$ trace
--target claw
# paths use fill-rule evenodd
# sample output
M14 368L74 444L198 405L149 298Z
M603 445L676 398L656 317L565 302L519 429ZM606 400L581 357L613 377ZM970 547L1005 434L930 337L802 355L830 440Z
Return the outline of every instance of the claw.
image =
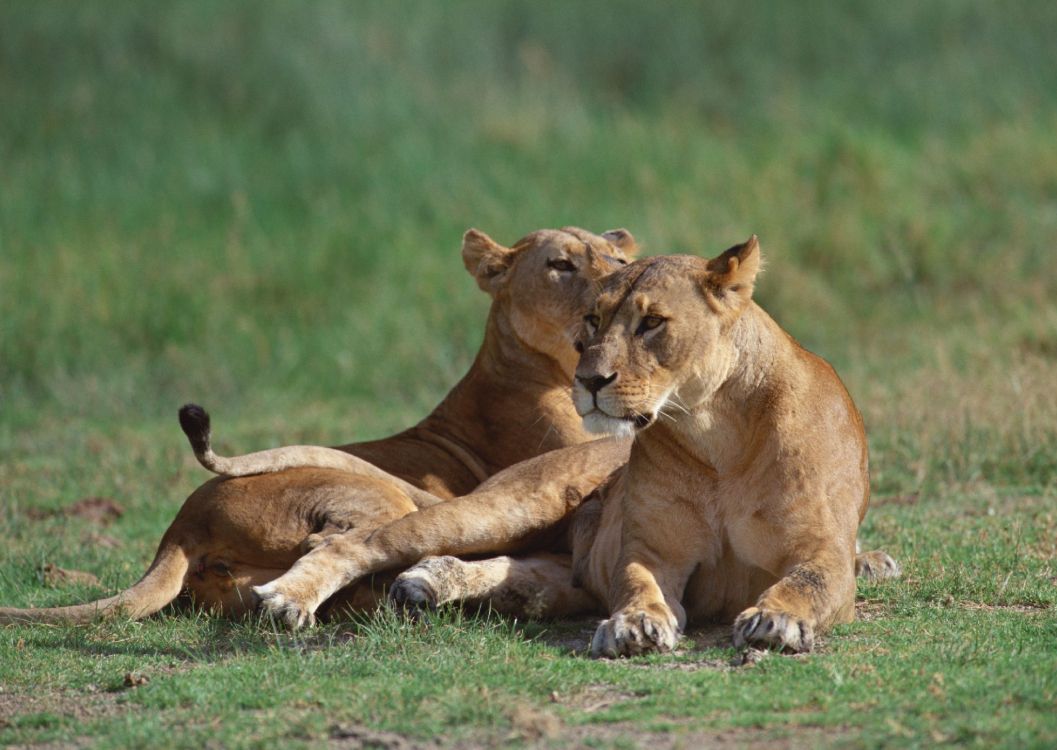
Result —
M780 651L807 652L813 648L813 631L810 624L786 613L768 610L756 610L746 617L748 610L735 621L732 640L735 647L773 648Z

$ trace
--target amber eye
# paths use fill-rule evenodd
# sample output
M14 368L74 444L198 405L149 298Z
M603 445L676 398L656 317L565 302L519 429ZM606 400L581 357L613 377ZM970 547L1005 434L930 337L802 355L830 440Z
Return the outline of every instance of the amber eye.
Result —
M640 335L648 331L653 330L661 326L666 320L665 318L654 315L648 315L643 317L636 331L636 335Z
M598 316L594 314L589 314L584 316L583 320L591 331L597 330L600 320Z
M576 270L576 266L570 261L564 258L556 258L547 261L547 267L562 272L572 272Z

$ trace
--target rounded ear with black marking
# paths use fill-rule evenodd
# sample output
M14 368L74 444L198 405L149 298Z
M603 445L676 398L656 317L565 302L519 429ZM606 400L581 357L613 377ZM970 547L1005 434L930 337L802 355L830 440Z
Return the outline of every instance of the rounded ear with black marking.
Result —
M708 261L705 284L711 292L721 298L732 294L744 301L751 299L757 275L761 268L762 259L757 236L754 234L744 243L731 247L720 255Z
M514 251L496 242L486 234L476 229L471 228L463 235L462 256L465 267L474 278L481 289L493 296L497 292L505 274L509 269L514 255Z
M639 248L635 239L629 231L623 228L618 228L605 231L600 235L611 244L622 251L627 256L629 260L635 258L639 252Z

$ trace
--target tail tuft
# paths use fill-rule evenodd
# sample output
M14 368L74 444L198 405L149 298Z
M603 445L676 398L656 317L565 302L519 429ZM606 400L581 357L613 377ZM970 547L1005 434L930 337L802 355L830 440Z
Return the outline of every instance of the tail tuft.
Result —
M189 403L179 409L179 422L193 449L196 454L204 454L209 450L211 433L210 418L208 413L201 406Z

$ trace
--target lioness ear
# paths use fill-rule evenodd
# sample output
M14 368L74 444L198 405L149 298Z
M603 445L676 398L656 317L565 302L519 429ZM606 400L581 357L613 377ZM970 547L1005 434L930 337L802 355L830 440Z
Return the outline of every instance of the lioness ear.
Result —
M604 231L601 236L624 253L629 259L633 259L637 256L639 249L636 240L628 230L621 228Z
M745 243L731 247L723 253L707 262L708 273L705 281L713 292L721 297L728 294L735 294L746 301L751 298L756 277L761 267L761 255L757 236L753 234Z
M479 230L471 228L463 235L462 256L465 267L475 279L482 290L494 296L505 272L509 269L514 254L512 250L501 245Z

